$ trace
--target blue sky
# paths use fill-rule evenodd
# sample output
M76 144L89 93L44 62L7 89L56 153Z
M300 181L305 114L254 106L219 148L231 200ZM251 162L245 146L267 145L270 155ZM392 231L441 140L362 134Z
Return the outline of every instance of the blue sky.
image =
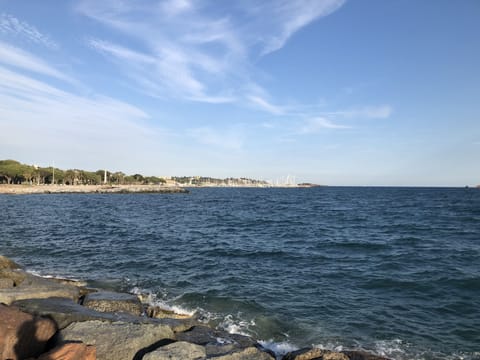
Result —
M208 1L204 0L128 1L111 0L55 1L0 0L0 158L12 158L26 163L95 170L102 168L155 175L242 176L273 180L295 175L297 180L333 185L430 185L460 186L480 184L480 2L476 0L400 0L396 1L370 0Z

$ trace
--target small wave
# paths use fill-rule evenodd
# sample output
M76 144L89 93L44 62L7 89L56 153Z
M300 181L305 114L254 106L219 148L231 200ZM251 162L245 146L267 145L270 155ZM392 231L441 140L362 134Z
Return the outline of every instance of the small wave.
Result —
M289 342L276 342L272 340L259 340L258 343L263 347L266 349L273 351L277 356L282 356L290 352L292 352L297 350L300 348Z
M162 309L173 312L180 315L185 315L192 316L197 313L198 309L191 309L174 304L170 304L168 301L160 299L156 294L150 291L145 289L141 289L137 287L135 287L130 290L130 293L134 294L141 297L143 302L153 306L158 306Z

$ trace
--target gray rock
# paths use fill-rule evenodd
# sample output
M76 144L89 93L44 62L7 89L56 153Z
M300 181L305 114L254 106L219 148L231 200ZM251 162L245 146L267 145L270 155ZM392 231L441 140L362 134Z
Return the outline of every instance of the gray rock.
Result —
M76 286L61 284L51 280L39 277L20 271L12 271L7 273L2 271L3 278L12 278L14 281L16 286L14 288L4 289L0 289L0 302L7 304L10 304L17 300L38 298L61 297L71 299L77 302L79 295L79 290Z
M115 322L119 321L137 324L159 324L168 326L175 332L185 331L196 324L190 320L158 319L154 319L122 313L108 313L100 312L87 308L76 303L71 300L63 298L50 298L46 299L29 299L16 301L11 304L33 315L49 316L56 321L59 328L62 329L75 322L81 322L95 320L110 322Z
M97 354L97 360L141 360L144 354L170 342L174 338L174 334L170 327L162 324L136 324L121 322L86 321L71 324L60 332L61 338L65 341L80 341L86 344L96 346Z
M143 306L137 296L132 294L111 292L107 291L101 291L85 295L83 302L83 306L87 307L94 310L104 312L126 312L137 316L142 314L143 310Z
M170 360L174 359L183 360L197 360L206 359L206 353L205 348L199 345L189 343L180 341L165 346L158 349L152 352L146 354L143 358L143 360Z
M196 326L191 329L182 333L176 335L177 340L196 344L204 346L208 357L215 357L233 353L252 347L257 347L258 345L255 340L246 336L235 334L231 334L222 330L218 330L205 326Z

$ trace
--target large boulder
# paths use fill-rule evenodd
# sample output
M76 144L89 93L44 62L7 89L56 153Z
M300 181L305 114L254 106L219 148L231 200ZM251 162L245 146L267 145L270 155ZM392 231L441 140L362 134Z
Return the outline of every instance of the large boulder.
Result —
M18 309L0 304L0 359L22 360L31 357L36 357L43 353L48 342L56 332L57 328L55 322L51 319L36 317L23 312Z
M214 358L216 360L274 360L275 358L268 353L261 350L255 347L250 347L242 350L219 356Z
M56 347L50 351L41 355L37 360L96 360L96 350L94 346L88 346L82 343L66 343Z
M291 352L285 355L282 360L336 360L390 360L387 358L383 357L366 352L362 351L347 351L337 352L315 348L304 348L299 350Z
M209 327L198 325L182 333L178 333L175 338L178 340L204 346L205 348L207 357L217 357L235 353L240 351L241 352L248 348L261 348L261 346L253 339L247 336L236 334L231 334L223 330L213 329Z
M173 359L190 360L195 360L206 359L206 353L205 348L199 345L189 343L180 341L162 347L152 352L146 354L143 358L143 360L169 360Z
M350 360L345 354L317 348L304 348L299 350L294 351L287 354L281 360Z
M12 260L4 256L0 255L0 270L7 269L13 270L14 269L20 269L21 267L16 263Z
M75 322L81 322L95 320L110 322L115 322L119 321L140 324L156 324L165 325L171 328L175 332L180 332L191 328L198 323L191 319L153 319L146 317L132 315L125 313L109 313L99 312L85 307L68 299L62 298L49 298L47 299L28 299L16 301L12 304L27 312L36 315L43 315L52 317L57 323L60 329L62 329Z
M94 310L104 312L124 312L136 315L141 315L143 311L143 307L139 299L136 295L131 294L106 291L101 291L85 295L83 302L83 306L87 307Z
M86 321L71 324L64 329L60 331L61 338L66 341L80 341L87 344L96 346L98 360L133 360L141 359L144 354L170 342L174 337L174 333L170 327L162 324L136 324L120 322Z
M61 284L52 280L32 275L28 273L21 271L8 270L0 272L0 278L12 278L16 286L14 288L2 289L0 287L0 303L10 304L17 300L36 298L63 297L77 301L79 297L80 292L78 287L71 285Z

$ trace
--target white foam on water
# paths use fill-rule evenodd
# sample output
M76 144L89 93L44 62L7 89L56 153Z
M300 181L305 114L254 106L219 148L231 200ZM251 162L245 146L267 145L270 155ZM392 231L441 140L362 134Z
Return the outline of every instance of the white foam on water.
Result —
M36 270L26 269L25 272L35 276L47 279L51 279L66 280L79 282L83 280L67 276L59 275L42 274L42 273Z
M141 297L143 302L145 302L153 306L157 306L163 309L168 311L172 311L177 314L184 315L192 316L197 313L198 309L190 309L179 306L180 305L170 304L166 301L161 299L154 293L150 291L145 289L140 289L139 287L135 287L130 290L130 293L134 294Z
M277 356L282 356L290 352L298 350L300 348L289 342L276 342L272 340L259 340L260 345L266 349L273 351Z
M249 321L243 320L239 317L235 319L233 315L229 314L229 315L225 316L222 322L217 326L232 334L237 334L247 336L251 336L251 327L254 327L256 325L253 319Z
M394 339L392 340L382 340L374 342L374 352L382 356L390 357L394 358L399 357L404 357L406 353L406 350L410 345L404 341L400 339Z

